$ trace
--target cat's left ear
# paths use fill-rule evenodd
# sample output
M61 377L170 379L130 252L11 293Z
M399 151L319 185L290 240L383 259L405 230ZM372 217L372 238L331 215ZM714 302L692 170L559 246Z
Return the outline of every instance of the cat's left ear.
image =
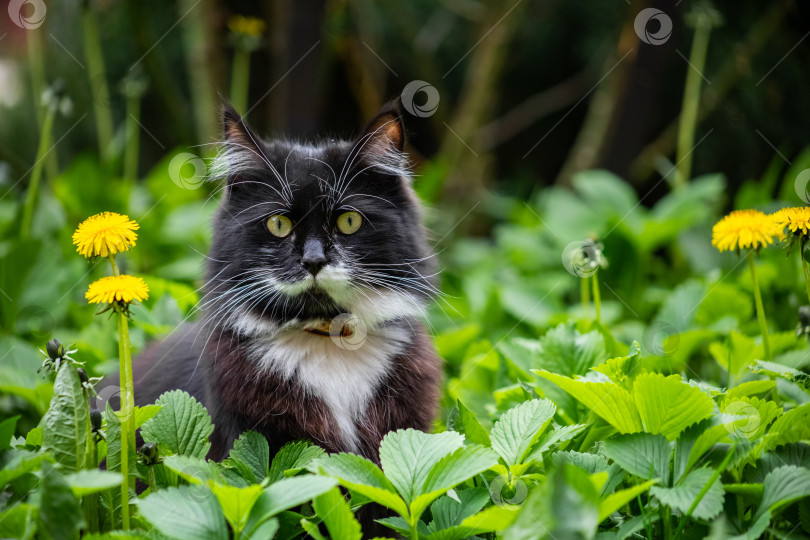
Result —
M405 143L405 133L400 111L395 102L390 102L384 106L373 120L369 123L362 136L358 139L356 146L360 149L359 153L369 162L376 165L384 172L397 175L403 174L407 162L403 151Z

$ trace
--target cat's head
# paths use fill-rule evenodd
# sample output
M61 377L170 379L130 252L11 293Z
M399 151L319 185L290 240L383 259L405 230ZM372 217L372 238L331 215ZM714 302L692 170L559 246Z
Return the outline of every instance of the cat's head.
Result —
M315 326L347 313L358 318L368 327L403 318L419 316L435 290L434 263L420 221L420 206L413 190L404 152L404 131L398 107L387 104L359 137L352 141L326 140L311 145L285 140L262 141L230 106L224 110L224 150L214 166L227 183L213 226L213 242L206 273L206 314L210 322L245 335L264 334L285 326Z

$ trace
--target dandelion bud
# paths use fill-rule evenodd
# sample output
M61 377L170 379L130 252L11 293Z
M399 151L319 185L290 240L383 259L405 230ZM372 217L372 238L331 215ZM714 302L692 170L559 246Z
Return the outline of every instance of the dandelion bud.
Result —
M92 432L97 433L101 429L102 423L102 417L101 413L98 409L94 408L90 410L90 417Z
M48 355L51 360L56 360L63 357L66 353L65 348L60 341L54 338L47 342L46 346L46 350Z
M158 447L156 443L146 443L141 448L139 452L143 461L145 465L150 466L154 465L158 462L159 456L159 452Z

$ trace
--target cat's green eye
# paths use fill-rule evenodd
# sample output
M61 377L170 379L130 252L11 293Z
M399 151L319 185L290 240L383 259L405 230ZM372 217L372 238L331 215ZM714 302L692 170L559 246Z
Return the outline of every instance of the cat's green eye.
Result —
M268 229L275 237L283 238L289 235L292 229L292 223L290 219L282 215L276 215L269 217L266 223Z
M360 227L362 223L362 217L358 212L350 211L340 215L337 220L337 227L340 232L347 235L355 233Z

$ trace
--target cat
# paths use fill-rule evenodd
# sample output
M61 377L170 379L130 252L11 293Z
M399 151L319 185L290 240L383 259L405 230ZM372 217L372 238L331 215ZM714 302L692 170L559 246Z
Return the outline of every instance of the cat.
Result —
M387 432L408 427L428 431L437 412L442 365L422 322L426 308L437 291L437 268L420 219L421 211L404 151L405 131L397 103L384 106L360 136L353 141L326 139L314 144L260 139L232 107L225 105L223 150L211 166L212 176L224 181L220 204L213 220L213 241L206 263L200 322L179 327L170 337L148 348L134 363L135 396L137 405L152 403L166 390L185 389L208 409L215 426L208 458L224 460L238 435L249 429L265 435L273 453L290 440L308 439L330 452L353 452L379 463L378 445Z

